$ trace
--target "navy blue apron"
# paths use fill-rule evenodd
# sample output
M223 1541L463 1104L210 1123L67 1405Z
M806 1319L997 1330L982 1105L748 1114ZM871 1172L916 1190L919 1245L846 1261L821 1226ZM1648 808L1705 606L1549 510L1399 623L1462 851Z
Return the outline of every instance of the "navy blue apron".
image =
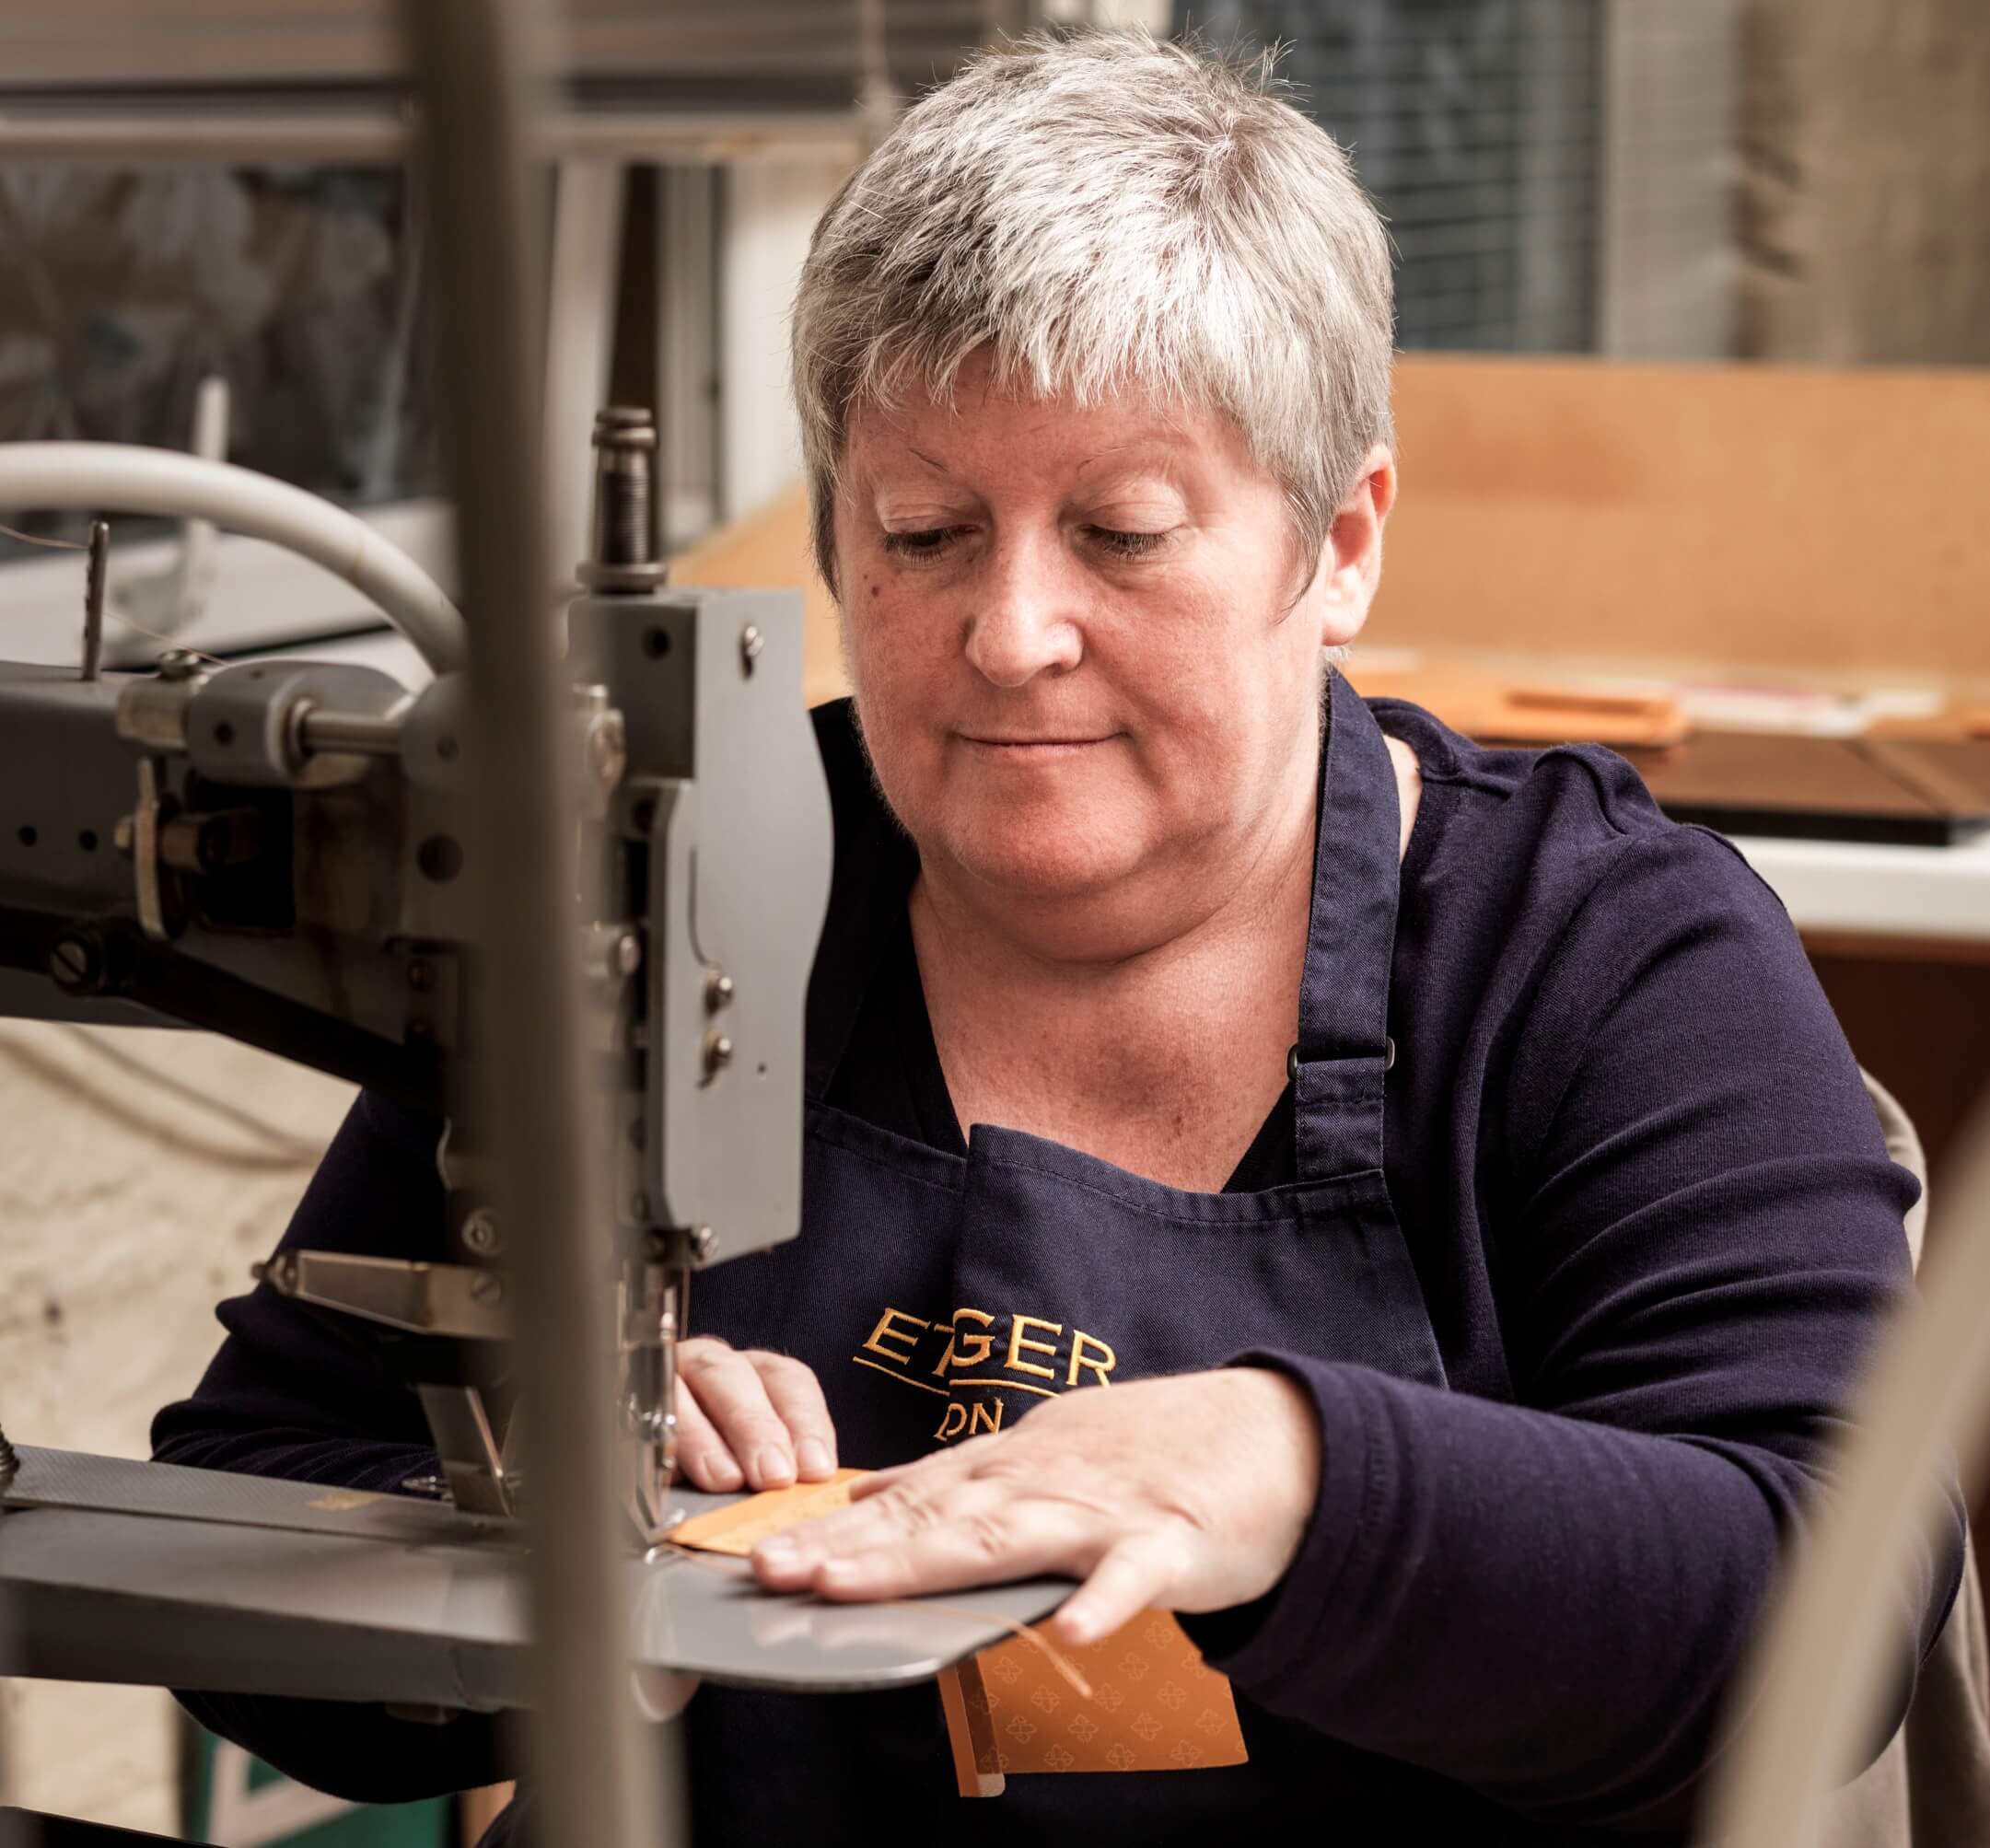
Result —
M972 1124L965 1159L882 1131L821 1102L885 947L904 918L909 857L882 809L839 844L838 885L819 962L810 1033L803 1230L792 1244L700 1276L691 1294L691 1330L796 1354L822 1380L845 1463L879 1468L1009 1424L1063 1391L1213 1367L1251 1347L1347 1360L1438 1386L1445 1380L1435 1337L1383 1179L1383 1095L1389 1063L1388 996L1399 881L1400 813L1394 769L1380 731L1358 696L1336 675L1323 749L1315 883L1293 1062L1298 1181L1263 1192L1203 1194L1158 1184L1042 1137ZM1238 1702L1251 1763L1221 1771L1018 1777L996 1800L959 1798L936 1689L809 1700L704 1689L687 1711L688 1762L698 1843L851 1840L1018 1841L1222 1842L1260 1825L1313 1822L1341 1839L1358 1816L1442 1814L1441 1785Z

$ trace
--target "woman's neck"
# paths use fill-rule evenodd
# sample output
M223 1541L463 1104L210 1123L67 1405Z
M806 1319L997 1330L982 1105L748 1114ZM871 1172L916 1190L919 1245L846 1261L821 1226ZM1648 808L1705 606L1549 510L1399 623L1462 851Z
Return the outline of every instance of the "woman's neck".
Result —
M1030 1131L1170 1183L1210 1191L1221 1187L1285 1087L1285 1055L1294 1038L1312 891L1315 796L1310 777L1225 871L1206 868L1159 891L1106 891L1080 901L1010 902L948 878L945 868L924 868L911 896L914 947L942 1067L962 1127L981 1121Z

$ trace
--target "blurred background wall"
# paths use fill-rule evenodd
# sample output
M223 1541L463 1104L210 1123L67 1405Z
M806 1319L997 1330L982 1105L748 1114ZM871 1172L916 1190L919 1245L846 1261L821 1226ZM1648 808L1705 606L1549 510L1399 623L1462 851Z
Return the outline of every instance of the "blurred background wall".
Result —
M1743 262L1739 350L1745 356L1832 363L1990 364L1990 241L1984 202L1990 199L1990 35L1978 0L1895 0L1879 6L1850 0L1747 0L1743 14L1737 236Z

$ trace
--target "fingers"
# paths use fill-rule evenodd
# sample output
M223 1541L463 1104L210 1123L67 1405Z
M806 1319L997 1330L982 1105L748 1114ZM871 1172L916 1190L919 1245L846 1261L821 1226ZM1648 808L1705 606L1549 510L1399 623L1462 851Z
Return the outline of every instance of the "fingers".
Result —
M746 1356L755 1365L773 1410L791 1437L797 1472L803 1481L823 1481L833 1473L837 1464L835 1434L821 1387L811 1367L784 1355L755 1352Z
M789 1487L798 1476L820 1481L834 1470L834 1433L821 1392L811 1371L799 1362L762 1351L739 1352L716 1340L701 1339L685 1342L679 1350L679 1453L683 1472L698 1486L724 1492L745 1486L757 1490Z
M1050 1624L1055 1639L1068 1647L1081 1647L1113 1634L1142 1611L1164 1601L1178 1575L1177 1541L1164 1533L1151 1533L1123 1540L1104 1553L1078 1590L1060 1609Z
M676 1400L676 1455L679 1472L697 1488L716 1493L730 1493L743 1487L745 1478L736 1459L689 1389L681 1389Z
M765 1583L797 1589L812 1583L816 1569L827 1559L857 1554L919 1532L948 1517L998 1505L1003 1496L990 1489L976 1494L972 1483L960 1483L943 1460L937 1458L887 1492L774 1537L754 1556Z
M971 1479L956 1482L937 1505L923 1495L875 1499L847 1514L774 1537L754 1551L754 1569L774 1589L811 1589L830 1600L904 1598L1061 1572L1080 1575L1100 1549L1099 1526L1088 1512L1064 1501L1018 1498L1000 1484Z

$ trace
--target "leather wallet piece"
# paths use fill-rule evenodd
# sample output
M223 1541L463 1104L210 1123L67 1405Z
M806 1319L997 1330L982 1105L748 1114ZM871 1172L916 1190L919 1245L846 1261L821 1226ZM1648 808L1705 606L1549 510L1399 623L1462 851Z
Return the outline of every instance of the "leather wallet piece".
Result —
M1208 1667L1172 1615L1149 1610L1099 1644L1057 1652L1089 1688L1088 1698L1057 1669L1051 1652L1021 1637L983 1652L973 1660L983 1686L987 1713L985 1742L977 1738L977 1770L985 1774L991 1747L994 1771L1002 1774L1190 1770L1243 1763L1248 1758L1228 1680Z

